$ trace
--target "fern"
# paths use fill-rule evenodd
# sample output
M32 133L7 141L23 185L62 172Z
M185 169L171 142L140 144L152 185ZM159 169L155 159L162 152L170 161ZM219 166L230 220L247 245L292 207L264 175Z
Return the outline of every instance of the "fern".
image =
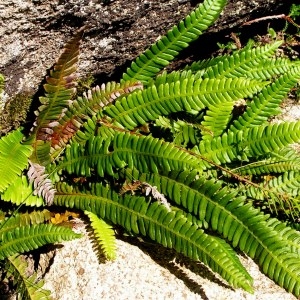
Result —
M201 125L193 123L190 123L186 121L182 120L175 120L169 119L165 117L160 116L155 122L155 124L163 129L167 129L171 131L173 138L175 144L178 145L186 147L187 147L189 143L191 145L195 145L199 143L201 135L199 129L203 129L205 131Z
M18 178L18 177L28 164L28 158L32 151L32 147L28 145L22 145L21 142L23 138L23 135L20 130L16 130L4 137L0 141L0 179L1 177L0 186L0 193L4 191L12 182Z
M236 77L243 77L260 80L267 80L277 75L283 74L290 70L292 66L300 65L290 61L287 59L278 59L274 60L271 56L282 43L281 41L268 45L251 49L246 48L236 52L232 55L224 58L217 63L203 70L203 78Z
M233 161L239 159L240 156L245 160L252 157L258 157L278 150L292 143L297 143L300 139L300 132L299 130L300 122L285 122L287 123L272 124L244 129L235 133L231 132L225 134L210 141L205 140L199 144L199 150L200 154L217 163L224 163Z
M57 138L56 135L55 129L58 124L56 120L62 118L66 109L69 105L73 96L76 91L74 82L75 78L76 64L78 60L79 52L79 47L80 41L84 28L78 31L74 38L66 44L63 54L62 54L47 78L47 82L44 86L45 96L39 98L42 104L36 112L37 118L30 137L28 143L34 146L34 151L31 157L31 162L46 165L51 161L50 156L50 149L53 137Z
M27 225L15 228L11 230L2 232L0 230L0 260L8 257L18 253L22 253L30 251L38 248L46 244L60 242L63 240L69 240L80 237L80 235L75 233L68 228L61 227L50 224L39 224L35 225Z
M99 114L102 108L113 102L122 95L127 94L137 89L142 89L143 87L140 83L130 81L122 84L111 82L107 83L106 85L102 84L101 87L97 86L82 96L84 97L79 97L70 104L62 117L57 122L53 136L51 140L51 147L56 150L52 155L53 158L55 153L65 147L69 139L75 136L80 127L83 126L84 122L94 115Z
M48 300L52 299L50 296L50 291L42 288L44 282L41 280L37 282L36 274L29 276L27 274L28 272L26 271L27 265L25 261L23 261L22 257L18 256L14 256L6 258L6 263L5 265L8 272L14 278L14 283L17 287L17 293L20 299L29 300Z
M107 218L116 224L122 225L128 230L136 234L140 233L148 236L155 241L191 257L196 260L200 259L203 263L209 263L210 267L226 279L234 286L240 286L251 292L252 289L249 284L250 277L240 263L237 258L228 258L235 253L227 246L223 245L223 241L206 234L196 226L186 220L180 213L169 212L165 207L156 202L150 205L142 198L120 197L116 194L104 188L100 185L96 185L92 187L92 191L84 191L74 190L67 186L61 185L55 198L55 204L61 205L73 208L78 208L82 210L89 209L103 218Z
M208 110L205 115L201 124L203 126L202 133L203 139L211 139L214 137L221 136L221 134L225 131L227 126L229 122L232 117L231 114L234 106L234 102L228 102L224 103L220 103L216 105L214 105L208 108Z
M91 176L93 169L97 170L97 175L102 176L106 173L113 176L115 169L123 168L127 166L130 168L137 168L144 171L151 170L151 172L159 172L159 170L171 170L196 168L200 170L205 168L205 164L191 153L182 150L174 144L148 136L141 136L124 132L116 132L112 138L104 138L100 136L96 136L89 140L87 144L82 146L75 143L66 150L66 158L59 164L57 168L81 176Z
M22 205L39 207L43 205L44 205L44 201L42 197L38 197L37 195L33 195L33 187L28 181L27 176L23 175L18 177L17 178L17 179L13 181L13 182L4 192L0 197L0 199L5 201L14 203L16 205Z
M22 213L16 213L8 218L0 222L0 232L3 233L22 226L37 224L42 224L47 221L50 220L50 211L46 210L41 211L35 210L37 211Z
M299 81L300 77L300 68L294 68L290 69L288 73L281 76L272 84L270 86L266 86L257 97L255 97L246 110L245 113L236 120L234 122L231 128L232 131L236 131L242 128L251 127L262 124L268 120L272 116L276 115L280 112L279 107L280 104L292 87Z
M236 248L253 258L264 273L296 297L300 297L300 234L290 227L299 228L299 188L300 160L298 151L292 150L291 145L300 141L300 122L269 122L272 118L280 113L283 100L300 79L300 61L276 57L276 53L282 42L256 47L248 46L231 54L195 62L183 69L170 72L164 69L188 44L194 40L217 18L225 4L226 0L205 0L181 22L136 59L122 76L121 82L112 82L93 88L82 95L74 96L76 66L82 28L68 44L47 80L44 97L33 130L27 138L27 145L22 145L23 134L17 131L0 140L0 180L0 198L14 205L41 206L45 199L47 205L55 203L54 210L59 206L82 210L88 216L94 235L108 259L116 257L114 226L122 226L133 235L141 235L203 263L219 274L233 286L252 292L252 278L241 264L236 254ZM69 229L44 223L49 219L49 212L19 213L8 210L0 215L0 260L7 261L14 255L35 249L45 244L79 237ZM32 293L39 295L39 284ZM35 283L35 276L27 280ZM25 289L21 279L20 286Z
M101 248L107 259L112 260L116 259L116 239L115 237L113 228L109 225L103 220L98 218L94 213L85 210L85 214L89 217L91 224L92 227L94 231L94 234Z
M285 246L287 246L283 239L273 228L269 228L266 221L269 217L261 213L248 204L244 204L242 198L237 198L225 188L221 189L221 184L210 181L206 181L203 179L195 180L195 176L188 172L162 176L160 175L136 177L140 180L144 180L158 187L160 191L172 199L176 204L184 207L191 213L197 215L200 220L204 219L210 224L211 228L219 232L225 238L232 242L233 246L237 246L251 257L257 260L264 272L282 286L280 274L283 269L289 285L286 287L290 292L299 290L300 286L299 278L289 270L292 265L294 269L300 269L296 264L297 257ZM273 257L274 252L282 258Z
M166 35L161 38L158 42L154 44L136 59L127 70L127 72L123 74L123 80L129 80L132 78L145 83L151 78L155 76L161 69L168 65L181 50L187 47L192 41L197 39L199 35L211 25L218 17L226 3L226 0L207 0L201 4L182 21L178 25L173 27L173 29L169 30Z
M148 121L155 120L160 115L167 115L171 113L182 111L190 111L194 110L199 111L203 109L207 106L214 105L225 102L232 102L244 97L250 96L260 90L266 84L263 82L259 82L242 78L232 78L213 79L197 79L193 76L188 78L168 84L162 84L157 87L153 85L146 89L129 95L116 102L114 106L108 106L105 112L117 122L130 130L139 125L143 125Z

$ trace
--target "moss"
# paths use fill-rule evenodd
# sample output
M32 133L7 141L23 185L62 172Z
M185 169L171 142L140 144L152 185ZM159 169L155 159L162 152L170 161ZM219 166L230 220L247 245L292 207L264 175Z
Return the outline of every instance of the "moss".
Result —
M88 76L84 78L80 78L77 82L77 95L81 95L92 87L95 81L95 78L91 75Z
M5 79L3 75L1 73L0 75L0 92L2 92L4 88L5 83Z
M6 134L8 132L13 129L15 129L19 127L25 122L27 113L29 109L32 100L32 96L29 92L25 92L21 94L18 94L12 98L7 101L0 117L0 135Z

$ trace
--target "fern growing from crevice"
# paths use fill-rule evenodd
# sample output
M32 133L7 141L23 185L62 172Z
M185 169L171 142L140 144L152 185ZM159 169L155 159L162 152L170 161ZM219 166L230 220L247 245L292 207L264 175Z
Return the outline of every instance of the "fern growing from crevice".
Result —
M6 258L3 264L3 268L7 269L7 276L12 276L13 280L13 283L16 287L16 293L20 299L29 300L46 300L51 299L51 292L42 288L43 284L44 284L43 280L37 280L35 272L30 276L27 275L28 271L26 270L28 266L24 258L20 256L13 256Z
M8 136L0 141L1 165L11 160L7 141L14 142L16 151L21 153L20 161L11 166L6 163L11 172L0 174L4 179L0 186L1 200L29 206L43 206L42 199L48 204L82 210L88 216L96 238L108 258L115 258L115 240L112 224L123 227L132 234L145 236L166 247L172 248L195 260L200 260L234 286L253 292L252 279L237 257L235 247L253 258L264 273L295 296L300 297L300 233L289 226L299 227L299 153L290 147L300 141L300 122L269 122L272 118L280 113L280 104L300 79L300 63L274 55L282 43L278 42L263 46L252 47L248 46L231 54L196 62L183 69L168 73L164 68L217 18L226 4L226 0L205 0L181 22L136 59L122 76L119 83L112 82L91 89L81 96L74 96L76 64L82 29L71 40L48 78L42 103L34 128L23 145L21 131L14 133L18 139ZM0 258L5 259L9 256L40 246L40 236L50 230L57 237L45 240L52 243L57 238L73 239L76 235L49 224L26 224L19 228L2 226L3 233L0 242ZM18 224L16 215L11 217L5 225ZM237 106L244 108L237 114Z

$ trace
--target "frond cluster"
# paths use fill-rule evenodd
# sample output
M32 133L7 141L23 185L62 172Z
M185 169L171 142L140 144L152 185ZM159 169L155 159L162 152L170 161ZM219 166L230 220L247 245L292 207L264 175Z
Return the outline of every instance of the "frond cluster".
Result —
M300 233L293 228L299 228L300 154L291 147L300 141L300 122L269 122L272 118L280 113L282 101L300 80L300 61L276 57L276 52L283 42L276 42L261 46L248 46L231 54L192 63L182 70L167 72L164 68L217 18L226 4L226 0L205 0L181 22L136 59L123 75L119 83L113 82L92 89L81 96L74 97L76 63L82 30L67 44L64 52L48 78L35 126L24 145L22 131L17 131L0 140L0 194L1 200L31 206L52 205L84 211L90 222L94 238L108 259L116 257L114 225L121 226L134 235L141 235L203 263L219 274L233 286L253 292L253 280L239 261L235 247L255 260L265 274L296 297L300 297ZM8 217L4 214L0 226L0 260L6 260L16 254L35 249L44 244L79 237L69 229L44 223L46 217L39 223L26 223L18 214Z

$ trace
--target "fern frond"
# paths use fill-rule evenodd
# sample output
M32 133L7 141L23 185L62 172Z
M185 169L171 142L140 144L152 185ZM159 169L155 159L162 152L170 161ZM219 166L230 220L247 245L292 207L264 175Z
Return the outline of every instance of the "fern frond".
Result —
M19 205L23 204L27 206L32 206L39 207L43 205L44 203L43 198L33 194L34 192L33 186L29 182L27 177L23 175L16 178L12 183L4 192L0 197L0 199L9 202Z
M20 129L10 133L6 136L0 139L0 192L1 193L12 183L15 181L28 164L28 158L32 152L32 146L20 144L23 138L23 135Z
M86 143L86 141L95 135L96 130L98 126L97 124L99 119L98 114L97 114L86 120L80 129L76 131L76 133L72 139L72 142L76 142L77 143L82 144Z
M292 250L294 252L299 255L300 255L300 232L294 229L289 226L288 222L282 222L275 218L271 218L267 220L267 225L277 231L281 236L287 244Z
M272 179L268 182L268 186L273 189L274 189L280 193L285 193L289 194L293 196L298 196L300 193L300 171L296 172L290 171L292 172L286 172L282 175L276 178Z
M102 250L105 255L106 258L110 260L114 260L116 257L116 239L114 231L112 227L106 223L103 219L99 219L97 215L89 211L84 211L84 212L88 217L89 218L91 223L91 227L93 228L94 234L97 239L98 243L101 247Z
M127 97L125 97L105 109L105 113L114 119L117 124L120 124L130 130L134 129L139 124L143 125L148 121L157 119L161 115L167 115L171 113L182 111L197 111L215 105L219 103L232 102L241 98L250 96L259 91L265 84L265 82L259 82L242 78L203 79L197 79L193 76L179 81L173 82L169 84L162 84L157 87L153 85L142 91L138 91L131 94Z
M136 234L146 235L157 242L167 247L172 248L195 260L199 260L209 266L212 270L217 272L232 285L242 287L248 291L252 291L250 276L239 262L231 248L220 239L208 235L197 226L189 222L180 211L174 212L170 212L162 205L157 202L150 204L144 198L131 196L122 197L98 184L92 186L91 191L72 189L70 186L62 185L57 186L58 192L55 198L55 204L62 206L75 207L82 210L88 209L102 218L106 218L110 220L114 223L122 226Z
M281 75L285 74L289 72L295 67L299 67L299 62L297 61L290 61L289 59L285 58L271 58L273 59L268 59L264 60L261 64L249 70L246 77L249 78L259 80L268 80L276 78Z
M275 52L282 43L282 41L279 41L259 47L253 48L246 47L240 50L235 51L232 55L227 55L219 56L204 60L194 62L183 69L187 71L190 70L195 73L201 71L201 72L205 78L215 78L219 76L240 77L248 77L250 71L250 79L252 74L252 68L256 68L262 65L262 63L271 58L275 53ZM266 79L263 79L254 75L252 78L265 80L271 77L266 77Z
M289 171L300 171L300 163L299 159L293 159L283 158L281 159L272 157L267 159L260 160L246 164L240 167L233 169L232 171L241 175L257 175L277 173L281 173Z
M158 190L164 194L177 204L183 207L193 214L199 217L200 220L205 219L210 225L212 229L220 233L222 236L230 241L234 247L238 246L243 251L256 260L261 267L263 271L267 275L281 286L296 295L300 295L300 267L299 256L289 246L273 227L269 227L267 221L270 217L261 213L252 207L250 203L244 204L244 198L236 196L237 191L232 192L227 188L222 188L221 182L209 181L202 178L196 179L195 172L190 172L186 171L179 173L173 172L164 176L157 174L142 175L142 177L137 179L145 181L157 186Z
M70 240L80 237L80 234L77 234L68 228L65 227L55 226L51 224L38 224L36 225L27 225L16 228L9 231L3 232L0 236L0 260L1 260L18 253L23 253L32 250L36 249L46 244Z
M104 107L113 102L122 95L128 94L136 89L142 89L143 87L139 82L123 82L122 84L113 82L109 82L106 84L102 84L101 87L97 86L82 96L84 97L79 97L71 103L63 116L57 121L58 125L53 128L53 133L50 137L51 143L51 155L52 161L57 155L66 145L69 140L74 136L79 129L87 120L100 112Z
M203 70L203 78L236 77L243 77L260 80L266 80L270 79L276 75L283 74L285 73L295 65L298 63L294 63L287 59L273 59L271 57L282 43L282 41L278 41L261 47L257 47L252 49L245 48L235 52L232 55L221 57L217 63Z
M170 30L159 41L154 44L136 59L122 76L123 80L135 79L145 84L170 62L178 55L181 50L187 47L190 43L198 38L218 17L226 3L226 0L205 0L181 22Z
M227 102L223 103L219 103L215 105L209 107L207 111L203 121L201 122L202 128L203 128L201 132L203 137L203 139L211 139L214 137L220 136L226 129L229 122L232 117L231 113L233 109L234 103L235 102Z
M182 120L175 120L160 116L155 122L156 126L158 126L164 129L169 129L173 135L175 144L178 145L186 147L188 143L189 144L195 145L199 143L201 139L201 133L200 129L204 130L202 126L197 124L190 123Z
M261 184L265 189L269 189L273 193L279 197L281 196L288 197L295 197L299 195L300 193L300 172L298 171L299 172L289 171L291 172L286 172L281 175L277 177L272 178L262 182ZM247 191L247 195L253 197L254 193L257 189L254 187L250 187ZM295 203L295 214L300 214L300 212L299 207L300 209L299 202L296 210L297 203ZM255 193L256 195L255 199L263 199L263 197L262 196L258 197L259 193Z
M31 161L43 165L47 165L51 161L50 156L47 152L50 148L52 136L54 132L54 128L58 125L56 121L63 117L68 107L72 101L72 98L76 90L75 84L78 56L79 58L79 48L82 35L85 28L83 26L77 33L66 45L63 52L54 67L50 72L50 76L46 78L47 83L44 84L45 96L39 98L42 104L36 113L37 117L35 123L35 127L32 128L32 133L28 141L34 146L34 151L31 157Z
M291 89L300 79L300 67L291 69L286 73L278 78L274 83L263 88L259 94L252 100L244 113L236 120L235 120L229 130L236 132L242 128L251 127L263 124L271 117L277 115L280 111L280 105L282 101L287 95Z
M47 205L51 205L53 202L54 195L55 193L55 189L51 180L48 178L49 176L46 172L46 171L45 167L37 163L32 163L30 160L30 167L27 174L29 180L32 185L33 182L33 194L44 198L47 204Z
M144 172L159 172L159 170L181 170L194 168L200 171L206 168L206 163L197 156L171 143L149 136L144 136L132 134L125 132L116 132L112 138L94 137L88 141L87 145L80 145L75 143L66 149L66 158L56 168L65 170L71 174L76 174L82 176L91 176L92 170L95 170L99 176L103 177L105 172L114 177L115 170L124 168L126 166L130 168L136 168Z
M42 211L37 210L29 213L28 212L24 213L18 213L10 216L0 222L0 234L15 229L19 227L28 225L41 224L49 220L50 220L51 216L50 211L49 211L45 209Z
M25 260L20 256L12 256L7 258L6 259L6 267L10 275L12 274L14 283L17 287L18 297L23 300L51 300L52 298L50 295L51 292L42 288L44 283L44 280L37 281L36 274L29 276L27 274L27 264Z
M220 137L215 138L211 140L205 140L199 144L199 151L202 156L219 164L233 161L241 158L245 160L252 157L266 156L269 153L275 152L293 143L297 143L300 139L300 122L286 122L284 123L280 123L258 126L234 132L230 131L224 134Z

